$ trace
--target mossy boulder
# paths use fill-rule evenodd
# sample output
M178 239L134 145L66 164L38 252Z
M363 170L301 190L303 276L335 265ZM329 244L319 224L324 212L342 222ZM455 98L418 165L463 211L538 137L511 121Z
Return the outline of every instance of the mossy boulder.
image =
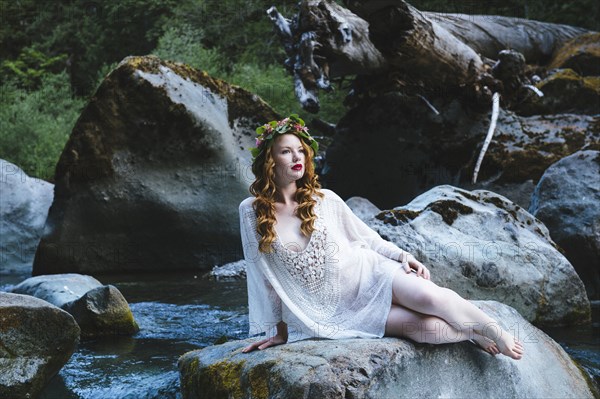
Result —
M80 330L74 319L70 314L47 302L31 296L0 292L0 398L36 398L50 379L55 375L70 358L79 342Z
M551 70L547 77L536 84L537 88L543 93L542 97L534 96L530 97L529 101L518 107L519 114L523 115L569 113L586 114L592 115L600 112L600 76L582 76L572 69L567 68Z
M55 195L33 265L33 275L73 272L88 274L185 269L207 270L215 264L221 264L238 259L241 252L237 206L248 194L247 188L253 176L250 170L251 155L247 148L254 145L255 126L280 116L256 95L183 64L162 60L154 56L132 56L126 58L106 77L83 110L58 161L55 177Z
M103 285L93 277L75 274L59 274L57 275L43 275L30 278L13 287L12 292L34 296L61 308L73 316L80 327L82 337L88 338L111 335L131 335L140 331L128 303L118 289L111 285Z
M519 362L503 356L492 357L469 343L435 345L415 344L410 341L396 338L331 340L311 339L298 341L248 353L240 351L254 339L234 341L186 353L178 361L183 399L210 398L244 399L291 398L319 399L360 398L395 399L399 398L470 397L504 398L509 397L593 397L593 385L559 345L544 333L524 320L513 308L493 301L475 301L474 303L497 320L506 329L513 332L525 345L525 355Z
M549 69L562 68L569 68L573 70L581 76L600 76L600 32L591 32L575 37L567 42L555 52L552 60L549 64Z

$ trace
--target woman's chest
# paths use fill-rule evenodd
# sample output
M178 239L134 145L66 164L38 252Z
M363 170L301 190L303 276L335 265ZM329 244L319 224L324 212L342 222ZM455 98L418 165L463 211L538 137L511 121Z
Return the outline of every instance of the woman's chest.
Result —
M311 236L306 236L302 233L301 228L302 221L297 216L281 215L276 216L277 221L275 231L278 241L286 248L293 251L299 252L306 248L310 240Z

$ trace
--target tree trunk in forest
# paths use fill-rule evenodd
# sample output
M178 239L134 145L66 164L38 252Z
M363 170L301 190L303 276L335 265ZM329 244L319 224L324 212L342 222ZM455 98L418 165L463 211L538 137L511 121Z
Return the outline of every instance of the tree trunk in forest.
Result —
M330 0L303 0L299 12L290 22L272 7L268 11L284 44L288 58L285 65L294 76L296 95L305 110L316 113L319 108L317 89L331 90L330 79L350 74L375 75L381 87L401 86L413 91L424 93L433 91L454 92L477 102L489 103L493 91L500 91L505 99L515 94L505 91L514 89L513 84L506 85L496 76L492 76L491 67L500 50L512 48L525 55L527 61L546 62L556 48L569 39L587 31L569 26L505 17L421 12L404 1L344 1L347 9ZM516 80L526 83L522 77Z

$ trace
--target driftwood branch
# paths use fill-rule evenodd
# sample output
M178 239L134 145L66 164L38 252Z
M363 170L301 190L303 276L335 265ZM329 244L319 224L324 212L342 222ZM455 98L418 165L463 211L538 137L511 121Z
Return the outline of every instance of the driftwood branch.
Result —
M500 108L499 107L500 96L497 92L493 94L493 103L491 120L489 128L481 150L475 166L472 181L474 185L476 183L481 164L494 134L496 126Z

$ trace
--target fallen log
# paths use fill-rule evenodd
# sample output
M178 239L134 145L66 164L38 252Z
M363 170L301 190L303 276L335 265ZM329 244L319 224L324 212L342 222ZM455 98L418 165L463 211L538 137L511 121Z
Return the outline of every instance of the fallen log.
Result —
M499 51L510 47L522 53L529 62L544 62L549 60L554 50L569 39L587 31L581 28L508 17L421 12L404 1L344 1L346 8L330 0L305 0L300 3L298 14L289 21L271 7L268 12L283 43L288 57L285 64L294 77L296 95L304 109L311 112L319 112L318 89L331 90L331 79L348 75L377 75L378 86L385 87L397 84L420 94L434 91L453 92L469 97L475 103L489 103L493 92L498 92L509 101L521 87L514 88L514 78L505 86L504 81L490 72ZM517 80L526 86L529 82L520 76Z
M590 31L582 28L561 24L543 22L521 18L487 15L447 14L428 12L424 12L425 16L439 24L453 35L472 48L481 55L494 60L499 52L506 49L511 49L523 54L529 64L545 64L549 62L555 51L571 39Z

